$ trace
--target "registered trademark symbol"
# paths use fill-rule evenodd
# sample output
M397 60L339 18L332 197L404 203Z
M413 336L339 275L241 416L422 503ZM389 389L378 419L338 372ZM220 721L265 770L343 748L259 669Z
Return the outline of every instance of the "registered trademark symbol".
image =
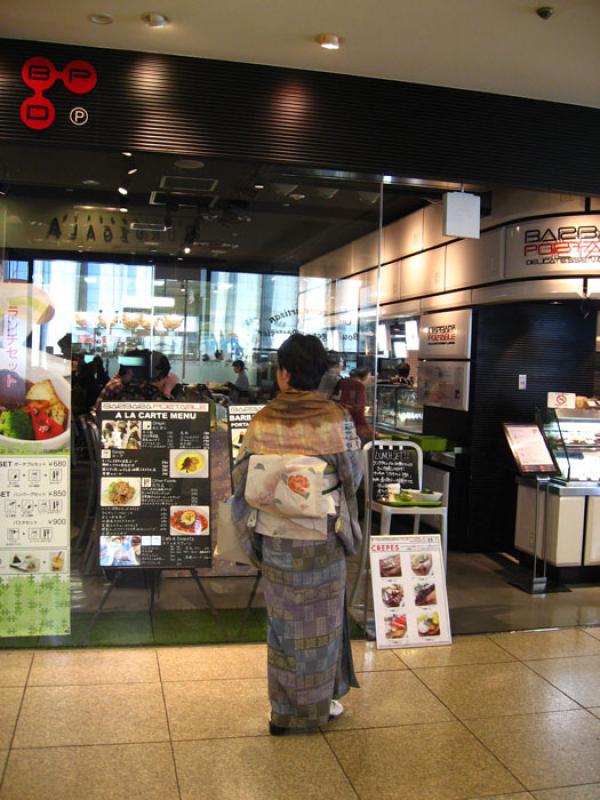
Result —
M69 116L71 123L77 126L85 125L88 121L89 117L87 110L82 107L74 107L70 112Z

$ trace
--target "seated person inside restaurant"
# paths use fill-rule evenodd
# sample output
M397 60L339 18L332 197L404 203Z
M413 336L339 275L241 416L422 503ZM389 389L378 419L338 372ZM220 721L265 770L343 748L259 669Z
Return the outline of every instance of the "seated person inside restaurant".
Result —
M235 382L227 382L226 385L229 391L229 396L230 402L235 403L250 399L250 385L248 375L246 371L244 361L238 359L233 362L232 367L237 376Z
M102 402L130 400L141 400L151 402L171 399L171 391L179 382L179 378L170 371L170 363L164 354L147 350L131 350L119 357L119 371L104 387L97 398L95 409L99 411Z

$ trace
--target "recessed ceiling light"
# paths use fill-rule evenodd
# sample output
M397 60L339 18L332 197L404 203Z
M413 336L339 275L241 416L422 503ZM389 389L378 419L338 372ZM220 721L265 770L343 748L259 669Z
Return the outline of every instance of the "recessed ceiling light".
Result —
M192 159L180 159L174 162L174 166L180 169L199 169L204 168L205 165L203 161Z
M137 173L138 169L137 167L133 167L127 171L127 174L130 175Z
M261 190L265 188L266 187L262 184L254 184L254 189L259 190Z
M341 44L341 40L336 34L330 33L319 34L318 41L322 48L330 50L336 50L340 49Z
M105 25L112 24L114 20L110 15L104 14L88 14L88 20L94 24Z
M295 201L297 201L305 199L305 195L301 193L290 193L289 198Z
M122 151L122 155L125 157L129 158L132 157L132 153L128 151Z
M128 213L128 208L124 207L122 207L118 210L122 213Z
M185 247L184 249L184 253L186 254L190 254L191 252L191 248L189 247Z
M170 21L166 16L160 13L156 12L147 12L140 17L149 27L155 28L159 28L164 27L168 25Z
M123 186L119 186L118 189L118 191L121 195L126 196L128 195L128 190L127 188Z
M95 186L100 185L100 181L93 179L86 179L82 180L82 185Z

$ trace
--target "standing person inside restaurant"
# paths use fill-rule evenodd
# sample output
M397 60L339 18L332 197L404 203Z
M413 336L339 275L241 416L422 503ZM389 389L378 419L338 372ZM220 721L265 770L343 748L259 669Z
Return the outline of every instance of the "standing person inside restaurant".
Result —
M321 393L329 399L336 397L341 378L340 375L342 364L341 358L337 352L331 350L327 352L327 363L328 367L321 379L317 391Z
M370 367L360 367L353 370L349 378L345 378L340 382L339 397L339 403L348 410L354 422L358 434L363 445L375 437L373 429L366 419L367 394L366 387L372 381Z
M262 571L268 616L268 672L271 709L270 733L276 735L314 730L344 712L338 700L357 684L353 668L346 608L346 556L357 552L362 534L357 521L356 490L362 476L361 449L354 427L345 410L316 391L327 364L327 355L318 337L293 333L278 350L277 380L281 393L253 417L234 468L233 518L245 549ZM303 509L312 503L319 507L318 516L302 518Z

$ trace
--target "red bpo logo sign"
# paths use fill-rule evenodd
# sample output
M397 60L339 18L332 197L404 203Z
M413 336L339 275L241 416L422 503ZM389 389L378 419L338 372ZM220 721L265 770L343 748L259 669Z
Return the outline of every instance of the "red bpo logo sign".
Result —
M68 63L62 71L56 69L52 61L45 57L37 56L29 59L24 63L21 72L22 78L27 87L33 90L33 94L22 103L20 111L21 120L26 126L34 130L44 130L51 126L55 118L55 109L53 103L43 94L52 87L57 80L61 80L68 91L78 95L87 94L93 90L97 82L97 76L95 68L86 61L74 60ZM87 112L81 108L74 108L69 116L74 124L80 125L87 120Z

